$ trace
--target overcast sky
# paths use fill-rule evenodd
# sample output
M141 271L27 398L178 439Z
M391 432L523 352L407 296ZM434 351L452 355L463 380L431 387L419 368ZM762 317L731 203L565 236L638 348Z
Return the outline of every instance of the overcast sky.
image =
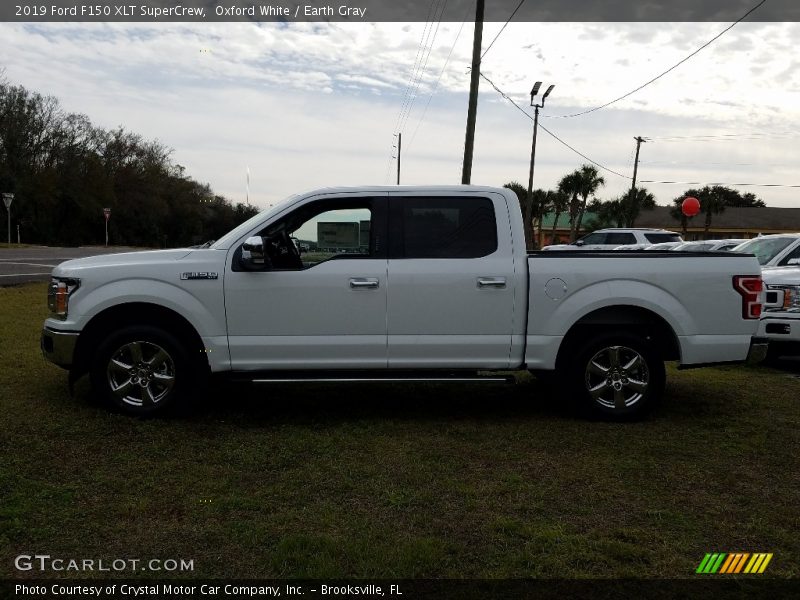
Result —
M427 27L425 23L197 24L82 23L0 24L0 61L9 82L58 97L67 110L87 114L96 125L121 126L174 148L173 158L193 177L236 202L245 200L246 168L250 169L250 202L263 208L295 192L326 186L394 183L396 163L390 159L394 132L403 129L402 184L460 184L473 28L469 22ZM797 149L800 136L800 23L744 23L655 83L602 110L572 118L556 118L594 108L632 90L677 63L726 28L731 23L511 23L484 57L482 71L529 112L529 90L537 79L556 86L539 118L541 124L586 156L625 177L600 169L608 184L597 195L609 200L629 189L636 135L653 139L641 146L639 180L800 185ZM496 186L515 179L527 185L532 123L485 82L481 81L472 182ZM587 162L539 129L535 187L553 188L564 174ZM742 187L774 206L799 206L800 188ZM691 186L644 183L663 205ZM500 23L485 24L484 49L500 30Z

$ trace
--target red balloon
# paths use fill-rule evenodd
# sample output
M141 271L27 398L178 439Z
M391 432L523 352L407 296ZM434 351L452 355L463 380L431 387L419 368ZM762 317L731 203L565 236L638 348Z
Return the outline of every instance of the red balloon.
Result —
M697 215L700 211L700 203L698 199L693 197L688 197L683 200L681 207L682 212L685 216L690 217Z

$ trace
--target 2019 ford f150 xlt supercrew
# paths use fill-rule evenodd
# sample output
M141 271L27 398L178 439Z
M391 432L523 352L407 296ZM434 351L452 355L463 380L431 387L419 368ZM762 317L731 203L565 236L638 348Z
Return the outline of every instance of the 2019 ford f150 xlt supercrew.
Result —
M472 378L488 371L528 370L558 374L554 401L576 397L595 413L627 419L645 413L661 395L665 379L664 360L677 360L682 367L746 360L753 350L765 351L763 344L753 343L762 304L761 270L754 256L726 253L689 254L669 252L527 252L519 202L510 190L475 186L442 187L370 187L325 189L298 195L250 219L208 247L108 255L66 261L54 268L48 296L52 315L45 323L41 344L46 357L77 375L89 372L94 389L111 404L132 414L149 414L189 398L209 373L233 373L255 380Z

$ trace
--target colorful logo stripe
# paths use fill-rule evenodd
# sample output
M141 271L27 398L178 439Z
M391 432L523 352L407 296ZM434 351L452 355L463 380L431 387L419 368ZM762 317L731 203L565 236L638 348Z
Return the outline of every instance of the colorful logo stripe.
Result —
M696 570L697 574L737 574L741 573L750 574L760 574L764 572L767 566L773 557L773 553L707 553Z

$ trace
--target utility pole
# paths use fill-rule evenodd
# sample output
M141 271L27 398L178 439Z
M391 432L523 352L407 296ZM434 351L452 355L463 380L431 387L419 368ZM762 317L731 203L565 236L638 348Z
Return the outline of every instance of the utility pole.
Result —
M631 209L633 209L633 204L636 191L636 183L638 168L639 156L640 148L641 144L646 142L648 138L644 138L640 136L633 138L637 141L634 165L634 169L632 183L631 188L629 192L629 204ZM632 227L632 224L628 225Z
M462 184L470 184L474 146L475 126L480 75L481 49L484 14L484 0L477 0L474 33L470 88L464 155L462 171Z
M397 171L397 185L400 185L401 157L401 151L402 133L398 133L398 140Z
M637 176L639 157L640 147L642 143L646 143L647 139L640 136L633 138L637 141L635 158L634 167L633 177L631 189L631 194L635 190Z

